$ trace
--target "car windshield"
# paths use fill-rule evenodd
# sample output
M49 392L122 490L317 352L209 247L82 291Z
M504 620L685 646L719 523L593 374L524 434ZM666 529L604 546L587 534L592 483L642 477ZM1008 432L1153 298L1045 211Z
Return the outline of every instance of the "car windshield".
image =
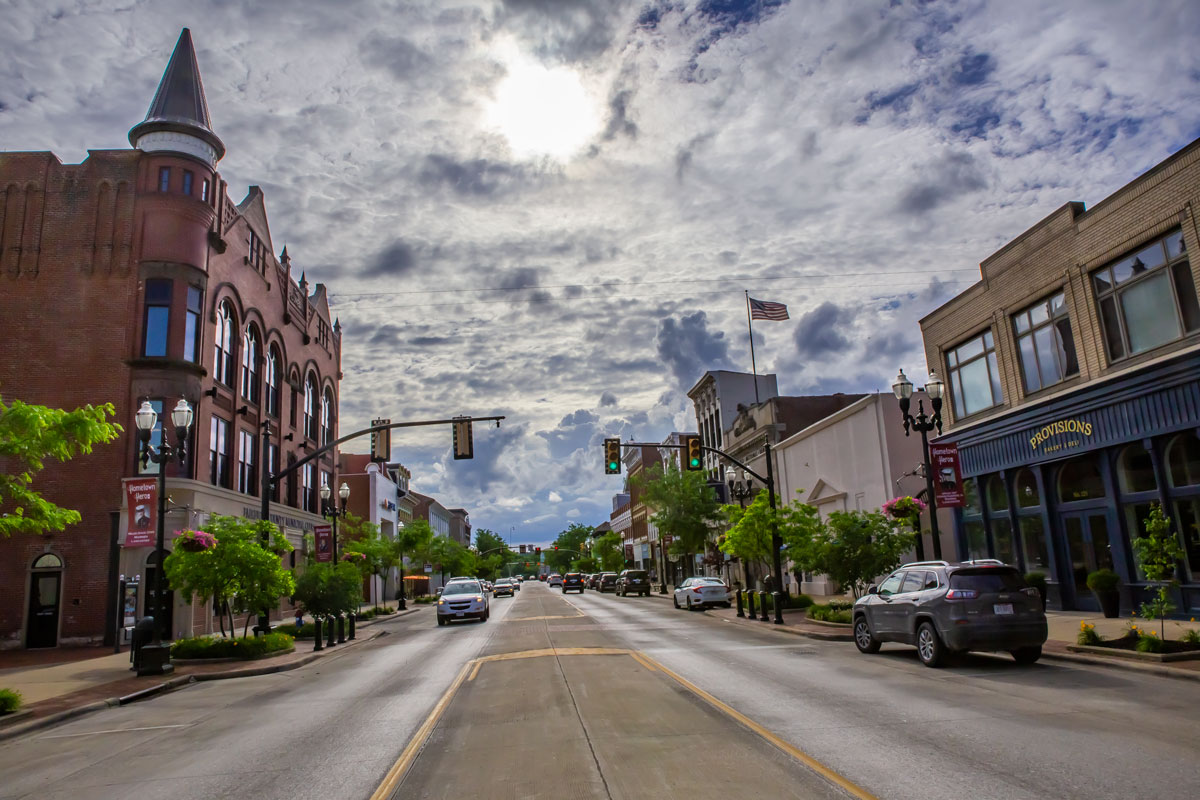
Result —
M446 586L442 595L478 594L481 590L481 585L477 582L462 582L460 583L452 583Z
M703 577L694 579L698 583L715 585L719 585L723 586L724 582L720 579L711 577Z
M579 579L582 575L579 573L567 573L565 577L568 579Z
M1020 591L1026 584L1019 572L1013 569L980 569L957 571L950 575L949 584L951 589L963 589L987 592Z
M642 571L626 571L626 577L631 578L643 578L646 576L646 572Z

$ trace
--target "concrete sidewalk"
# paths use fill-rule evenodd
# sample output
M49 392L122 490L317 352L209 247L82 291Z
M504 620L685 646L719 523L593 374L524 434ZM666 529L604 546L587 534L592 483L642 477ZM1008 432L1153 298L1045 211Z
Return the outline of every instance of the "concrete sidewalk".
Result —
M47 663L0 668L0 688L14 689L22 694L22 710L17 714L0 718L0 741L83 713L140 699L150 694L169 690L193 681L247 677L299 668L321 658L333 657L356 644L370 640L383 632L374 630L375 625L421 612L424 605L356 624L356 638L318 651L313 651L314 639L298 639L292 652L259 660L179 665L167 676L137 676L131 671L128 648L117 654L108 652L88 658L65 660L62 652L46 652ZM29 661L25 651L13 661Z

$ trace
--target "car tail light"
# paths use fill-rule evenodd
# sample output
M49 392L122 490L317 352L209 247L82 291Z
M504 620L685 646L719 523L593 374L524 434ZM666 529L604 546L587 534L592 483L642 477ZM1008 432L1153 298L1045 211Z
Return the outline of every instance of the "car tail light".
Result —
M964 600L975 599L979 596L977 590L963 589L949 589L945 597L948 600Z
M702 594L702 587L696 586L698 587L693 587L693 591L698 594Z

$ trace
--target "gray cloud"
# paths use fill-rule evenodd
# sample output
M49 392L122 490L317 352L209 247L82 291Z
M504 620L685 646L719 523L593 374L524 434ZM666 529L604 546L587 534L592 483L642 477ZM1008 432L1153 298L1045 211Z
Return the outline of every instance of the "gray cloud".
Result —
M600 396L599 405L602 407L614 407L618 405L618 400L615 394L610 391L606 391Z
M709 331L707 314L703 311L698 311L678 319L668 318L659 322L656 338L656 350L659 357L666 365L680 386L691 386L706 370L728 368L731 363L728 357L728 343L722 331Z
M366 266L361 274L363 278L386 277L392 278L404 276L414 271L418 265L417 251L414 246L403 240L396 240L375 255Z
M417 175L417 184L430 188L447 188L460 195L479 198L488 198L517 189L528 178L525 168L482 158L461 161L439 153L426 156Z
M897 207L898 212L916 215L923 214L956 199L962 195L987 188L987 181L979 165L974 157L964 152L952 152L920 169L920 178L901 193Z
M793 340L797 356L808 359L822 359L839 352L845 352L850 346L849 332L854 319L852 313L832 302L826 301L797 319Z

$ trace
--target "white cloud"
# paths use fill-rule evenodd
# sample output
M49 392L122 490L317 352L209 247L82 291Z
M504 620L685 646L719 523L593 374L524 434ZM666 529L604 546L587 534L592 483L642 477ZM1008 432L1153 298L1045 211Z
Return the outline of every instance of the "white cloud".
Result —
M548 502L556 504L562 502L562 496L556 491L551 491L547 498Z

